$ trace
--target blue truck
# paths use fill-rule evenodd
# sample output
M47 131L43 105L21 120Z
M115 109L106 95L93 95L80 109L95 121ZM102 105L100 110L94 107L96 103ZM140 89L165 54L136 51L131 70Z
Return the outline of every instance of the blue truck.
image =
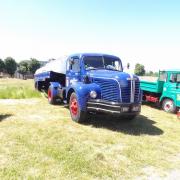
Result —
M37 70L34 76L35 84L35 89L46 91L48 96L48 100L50 104L55 104L58 98L64 103L68 104L72 120L80 123L86 121L88 114L92 112L95 113L101 112L102 113L106 113L118 116L122 116L129 120L132 119L139 114L141 110L141 106L142 94L140 87L140 81L138 77L132 74L127 73L123 72L123 68L121 60L117 57L112 55L92 53L84 53L80 54L75 54L68 57L64 60L51 62L46 66L51 68L44 67Z

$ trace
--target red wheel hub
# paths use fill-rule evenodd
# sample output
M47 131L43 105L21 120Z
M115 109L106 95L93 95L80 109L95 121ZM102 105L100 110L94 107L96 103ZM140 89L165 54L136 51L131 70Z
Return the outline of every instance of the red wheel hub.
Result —
M168 104L166 104L166 108L169 109L170 109L170 105Z
M70 107L71 111L74 116L76 116L78 112L78 105L77 100L78 99L74 98L71 100Z
M52 96L51 90L48 90L48 99L51 100Z

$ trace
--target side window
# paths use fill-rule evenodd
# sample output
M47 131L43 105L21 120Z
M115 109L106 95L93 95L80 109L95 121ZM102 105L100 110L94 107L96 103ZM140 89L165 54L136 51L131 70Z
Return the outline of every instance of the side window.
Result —
M180 74L178 74L172 73L170 77L170 82L175 83L180 83Z
M177 83L180 83L180 74L177 74Z
M74 72L80 72L80 62L78 58L73 58L69 59L69 70L72 70Z

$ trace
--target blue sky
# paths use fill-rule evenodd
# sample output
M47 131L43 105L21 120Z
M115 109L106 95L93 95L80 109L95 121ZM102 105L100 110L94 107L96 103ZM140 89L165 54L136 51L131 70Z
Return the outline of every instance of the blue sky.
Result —
M76 52L100 52L113 54L119 56L125 64L129 61L132 66L136 63L140 63L144 64L147 70L154 70L172 68L180 68L180 1L156 0L107 0L37 0L0 0L0 58L4 58L8 56L12 56L18 61L32 57L44 60L51 58L56 58Z

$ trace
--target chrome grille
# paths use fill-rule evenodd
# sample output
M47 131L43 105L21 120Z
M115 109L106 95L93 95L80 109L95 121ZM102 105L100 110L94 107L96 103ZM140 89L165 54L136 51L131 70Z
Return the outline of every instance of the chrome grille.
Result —
M126 85L123 85L121 82L121 90L122 102L125 103L129 103L131 102L131 82L132 81L128 80ZM138 102L139 100L140 83L139 81L135 81L135 83L132 83L132 85L135 85L134 92L134 102Z
M114 81L116 80L110 79L101 79L95 78L94 81L94 83L98 84L101 88L101 98L104 100L115 102L119 102L120 98L120 93L118 82Z
M121 90L122 102L129 103L130 102L131 92L131 81L127 81L125 85L121 83Z
M138 102L140 99L139 100L140 96L139 98L140 92L140 82L139 81L135 81L135 93L134 102Z
M113 79L104 79L97 78L93 79L93 82L97 84L101 87L101 99L114 102L131 103L131 80L128 80L124 82L119 81L120 85L121 90L120 88L119 90L119 86L118 82ZM135 81L132 85L134 90L132 91L134 95L133 97L134 101L132 102L139 102L140 88L140 83L139 81Z

